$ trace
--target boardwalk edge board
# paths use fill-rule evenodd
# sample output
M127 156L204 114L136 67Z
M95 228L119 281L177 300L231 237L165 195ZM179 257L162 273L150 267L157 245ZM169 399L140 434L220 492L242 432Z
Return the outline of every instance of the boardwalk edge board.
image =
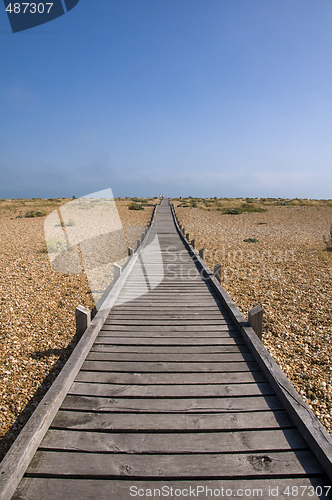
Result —
M193 247L185 237L180 229L174 209L172 204L171 209L176 228L189 253L196 264L200 271L203 271L205 276L212 285L220 298L229 311L235 323L257 362L298 429L307 443L309 447L331 480L332 480L332 438L311 410L300 396L258 337L250 325L246 320L234 302L220 284L206 264L199 256Z
M57 412L66 396L69 389L72 384L103 325L138 258L139 250L131 258L97 313L84 333L57 377L23 428L0 464L0 500L10 500L15 491ZM146 244L147 238L152 228L156 213L158 209L156 208L153 213L149 227L141 247Z

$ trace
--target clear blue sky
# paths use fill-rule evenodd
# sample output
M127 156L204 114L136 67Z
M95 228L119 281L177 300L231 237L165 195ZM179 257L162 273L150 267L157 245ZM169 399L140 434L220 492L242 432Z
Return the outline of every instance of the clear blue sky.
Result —
M111 187L115 196L149 196L161 193L171 196L266 196L331 198L332 176L332 0L82 0L71 12L45 25L13 35L1 1L0 11L0 198L25 197L82 196L91 192Z

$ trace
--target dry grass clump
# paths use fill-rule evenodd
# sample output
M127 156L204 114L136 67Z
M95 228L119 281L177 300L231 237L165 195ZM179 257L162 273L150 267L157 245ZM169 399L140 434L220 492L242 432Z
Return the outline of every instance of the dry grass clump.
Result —
M75 345L75 308L80 304L90 309L94 306L87 277L84 272L79 274L58 273L51 267L45 244L43 226L45 217L24 217L27 211L43 212L48 214L71 199L4 200L0 201L0 390L0 459L1 459L62 367ZM117 199L117 206L121 221L132 240L150 220L153 208L149 207L142 211L128 211L127 200Z
M264 198L252 198L248 197L244 198L216 198L195 198L190 196L186 198L176 198L172 201L180 208L200 208L208 211L219 210L225 214L236 215L247 212L265 212L269 207L276 206L304 206L327 207L332 207L332 200L320 200L306 199Z
M332 286L332 253L323 247L322 237L332 218L332 205L330 201L312 200L308 201L294 200L294 204L268 200L267 212L253 213L248 212L237 216L224 214L216 209L182 208L178 205L176 212L182 225L195 241L196 248L205 247L205 260L211 270L216 263L221 263L221 283L246 317L250 308L262 303L264 310L264 325L263 342L295 387L329 432L332 432L332 349L331 340L332 312L331 306ZM229 206L240 205L244 200L227 200ZM217 199L216 204L223 203Z

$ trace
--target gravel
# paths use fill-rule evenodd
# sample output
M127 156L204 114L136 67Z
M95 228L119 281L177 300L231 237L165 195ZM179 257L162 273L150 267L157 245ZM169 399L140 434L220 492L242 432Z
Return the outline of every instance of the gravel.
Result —
M211 270L216 263L221 263L221 282L246 318L248 310L258 304L264 307L264 320L263 343L302 397L328 431L332 434L332 349L331 345L332 303L332 253L325 250L323 235L327 236L332 219L332 208L317 206L296 207L276 206L263 213L246 213L239 215L226 215L214 210L208 211L197 208L175 208L180 222L195 241L196 249L205 247L205 260ZM243 241L248 238L259 240L255 243Z
M29 200L21 201L0 201L0 338L1 344L0 361L0 459L1 459L61 369L75 345L75 309L80 304L90 309L94 306L87 278L84 273L78 274L58 273L52 269L45 249L44 226L45 217L23 218L15 218L32 209L37 210L40 204L47 205L44 209L48 214L61 204ZM129 240L139 236L151 217L153 208L148 207L140 211L129 211L127 205L129 201L117 203L120 217L124 227L129 227Z

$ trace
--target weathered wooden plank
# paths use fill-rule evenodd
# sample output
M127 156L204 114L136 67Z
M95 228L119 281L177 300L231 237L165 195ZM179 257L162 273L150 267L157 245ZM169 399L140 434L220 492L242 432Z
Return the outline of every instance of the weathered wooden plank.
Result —
M67 499L69 493L71 499L97 500L127 500L132 497L141 498L162 498L162 493L166 497L184 498L194 494L198 498L222 497L222 495L238 499L248 498L250 500L259 498L266 499L275 497L279 500L290 500L290 498L300 498L304 500L317 500L321 498L328 500L326 496L319 496L319 491L327 492L326 481L320 478L270 478L264 479L260 477L258 480L252 479L241 479L241 481L228 479L222 480L172 480L154 480L145 481L113 479L112 481L105 480L57 478L24 478L21 484L12 500L62 500ZM290 492L295 492L297 487L300 496L290 496Z
M165 279L161 281L153 291L158 291L171 288L169 287L176 287L180 289L190 289L194 287L204 291L212 289L204 283L199 274L198 276L191 280L185 279L185 277L181 278L181 273L178 277L173 275L173 279L167 280ZM140 288L142 285L142 280L140 281L138 277L127 280L124 290L129 291L136 288ZM190 270L190 265L186 267ZM181 265L179 262L179 266Z
M178 305L183 303L188 305L193 304L193 300L190 300L192 293L182 293L181 295L178 293L175 295L170 292L169 293L165 292L162 294L154 294L153 291L149 291L145 288L143 288L139 295L137 293L128 293L124 295L119 295L118 301L124 298L130 298L134 304L139 304L141 303L147 306L150 303L156 304L157 303L165 304L165 299L167 299L167 304L174 303L178 304ZM200 298L199 305L213 305L215 306L218 302L217 296L209 293L207 294L200 293L196 295L195 299Z
M174 290L174 292L156 294L152 295L152 292L145 291L147 292L145 294L143 290L139 292L128 294L119 295L118 300L135 300L135 302L141 301L141 302L145 301L147 306L148 303L152 304L156 301L157 302L167 301L171 296L175 297L179 297L179 301L185 303L192 304L194 300L199 303L201 301L206 304L213 304L213 297L200 293L191 292L186 294L184 293L180 294ZM140 297L136 297L138 293L140 293Z
M128 477L197 477L201 478L208 477L226 478L244 476L277 476L284 475L290 477L296 475L319 474L323 472L321 467L311 453L307 451L269 453L265 454L205 454L203 460L201 454L159 455L157 457L152 454L128 454L124 455L112 454L112 459L107 459L107 455L96 453L82 453L43 451L37 451L27 471L30 474L54 475L66 477L83 475L87 476L108 477L124 476Z
M202 334L207 335L211 332L217 333L221 333L226 332L240 337L238 328L236 328L232 325L223 324L219 325L204 325L206 326L198 325L170 325L166 326L162 325L122 325L104 324L101 331L130 332L164 332L168 333L175 332L186 332L193 333L198 332Z
M152 334L143 334L139 336L125 334L122 331L120 335L113 334L109 335L108 334L99 336L92 349L98 351L102 348L106 350L118 349L119 351L132 350L133 353L137 347L137 352L143 351L153 352L153 349L166 352L170 349L176 349L180 352L181 351L193 349L199 351L199 349L216 352L228 352L240 350L245 353L246 345L239 337L215 336L197 336L193 337L186 335L182 338L179 334L169 335L166 333L154 335ZM135 340L139 342L135 345ZM151 346L151 351L149 349Z
M225 332L225 336L233 335L242 338L242 337L238 329L231 325L215 325L213 326L207 325L203 327L200 325L192 325L188 326L184 325L179 326L175 325L171 326L135 325L128 325L126 326L122 325L104 324L100 332L100 336L104 332L124 332L128 333L133 332L138 333L142 332L147 333L164 333L171 334L178 331L180 337L187 332L188 334L194 336L196 332L202 335L209 336L210 333L217 333L220 337Z
M134 307L142 306L144 307L148 307L153 305L153 307L159 307L165 305L166 300L156 300L156 298L152 300L148 295L147 297L141 297L133 299L128 300L126 299L125 305L131 305ZM178 300L174 298L174 294L172 297L171 294L167 300L167 307L187 307L193 304L193 300L182 300L180 297ZM215 307L216 302L213 298L209 299L200 300L199 305L209 307ZM119 305L123 305L123 297L115 305L115 307L119 307Z
M96 412L65 410L60 410L52 423L52 428L79 430L90 430L119 431L123 432L132 431L199 431L202 440L204 440L204 432L222 430L227 431L261 429L265 430L295 428L285 410L270 411L272 410L246 412L202 413L198 414L174 413L146 413Z
M200 346L165 346L161 345L147 346L142 346L124 345L124 346L105 344L94 344L90 352L126 353L134 353L138 354L142 353L171 354L186 354L190 355L195 354L207 354L230 353L248 353L249 351L247 345L225 345L209 346L204 345Z
M174 285L180 285L178 286L186 285L188 281L188 280L187 276L180 274L176 276L174 276L164 275L162 282L162 286L164 287L168 287L168 288ZM131 285L136 286L141 286L143 282L139 279L139 275L131 279L131 280L127 282ZM194 283L202 283L201 277L200 276L196 277L195 275ZM207 289L210 290L209 284L205 280L204 284L207 283Z
M102 383L125 384L133 385L156 384L213 384L244 383L259 382L266 382L266 379L262 372L248 372L214 373L135 373L117 372L87 371L81 370L74 381L80 382L95 383Z
M100 336L95 342L95 344L126 345L135 345L139 346L156 345L173 345L182 346L189 345L193 346L206 345L238 345L236 338L234 339L225 337L217 338L200 338L202 337L194 338L165 337L120 337Z
M181 299L190 303L190 298L195 300L198 306L200 305L200 299L202 299L202 304L207 303L212 305L214 301L215 311L218 311L218 309L214 298L207 289L200 289L192 287L191 289L187 288L188 289L181 288L174 286L173 288L165 289L157 293L156 291L148 291L145 285L140 288L142 289L137 288L127 292L123 292L119 298L133 297L135 301L140 299L148 302L148 299L152 304L155 301L163 301L167 302L169 298L174 301L174 297L179 296L180 301ZM191 300L191 304L194 302Z
M171 282L168 284L162 283L152 290L152 294L167 293L173 290L178 291L184 293L191 293L191 291L199 292L203 294L209 294L209 290L201 280L196 280L191 282L185 281L179 283ZM122 294L134 292L142 290L145 283L140 282L135 283L137 284L131 283L123 287Z
M174 292L176 292L176 297L179 297L179 299L187 300L192 303L193 298L198 301L201 299L203 300L206 299L206 301L211 302L214 295L206 292L207 291L194 291L196 290L186 292L179 290L174 289ZM141 297L145 299L148 294L150 302L156 299L162 300L168 298L172 292L166 292L168 291L163 292L147 291L145 287L142 287L141 292ZM126 298L137 298L137 292L131 291L133 292L122 293L119 295L119 299Z
M86 360L83 365L83 369L96 370L116 371L147 372L218 372L229 372L258 370L258 366L256 362L247 361L249 362L210 362L212 363L207 362L203 364L198 363L186 363L162 362L129 362L95 361Z
M120 352L116 353L108 352L90 351L85 360L118 362L161 362L184 363L198 363L202 364L216 362L216 363L231 362L253 361L253 357L251 353L243 353L239 352L233 353L219 353L215 354L211 353L203 354L190 354L192 353L178 354L170 353L160 354L145 352L147 353L138 353L132 352L122 353Z
M269 384L265 382L261 383L237 384L217 384L203 385L199 384L167 385L128 385L74 382L68 392L68 394L107 397L150 397L157 398L170 397L174 398L179 397L189 397L193 398L200 397L222 397L272 395L274 394Z
M153 303L153 311L159 311L167 314L168 312L181 313L189 314L193 312L198 312L202 314L218 313L223 315L229 317L227 309L218 307L217 304L206 305L196 304L191 303L191 304L178 305L170 306L167 301L157 306ZM117 314L126 314L135 315L137 312L150 314L148 313L151 312L151 306L145 305L139 305L131 303L129 305L127 303L114 307L113 311Z
M203 320L199 318L184 319L176 319L154 318L147 317L144 319L132 319L128 318L120 319L113 319L109 318L105 321L105 325L111 324L112 325L132 325L136 326L140 325L145 326L145 325L152 326L164 326L172 325L177 326L186 325L190 326L191 325L196 326L201 325L202 328L209 325L233 325L233 322L230 320L219 318L221 319L205 319Z
M234 453L249 452L260 453L266 451L275 451L302 450L307 449L306 443L297 430L292 429L280 430L265 430L226 432L204 432L204 434L195 432L186 432L182 433L176 432L167 433L129 432L96 432L82 431L50 430L40 445L40 449L45 450L73 451L101 453L186 453L219 453L230 452Z
M133 314L113 313L108 316L107 322L112 321L116 322L117 321L124 318L124 316L129 319L133 319L139 321L145 320L147 318L152 321L161 319L166 320L176 320L178 319L182 321L200 320L204 321L207 320L209 321L216 320L214 319L223 321L227 319L231 322L230 318L217 312L209 314L206 313L194 312L186 314L181 312L175 313L170 313L156 310L154 307L150 312L146 312L138 313L133 312Z
M218 311L223 314L230 314L226 308L214 301L210 304L193 303L181 305L177 305L171 306L168 301L162 302L157 307L154 301L153 307L161 311L180 311L189 312L198 310L198 311L207 313L212 312ZM114 306L113 311L119 313L119 312L123 313L132 312L133 314L137 311L142 311L147 312L151 311L151 306L147 303L139 305L134 303L134 300L130 304L126 303L119 305ZM172 294L170 294L170 299L172 298Z
M185 337L202 338L236 338L238 342L244 344L243 338L237 329L230 329L226 327L219 331L209 331L205 332L201 330L191 331L175 331L166 329L162 330L158 329L157 331L152 328L144 330L142 329L138 330L134 328L117 330L117 329L109 326L104 328L100 332L99 336L140 337L176 337L181 338Z
M105 398L89 396L83 396L67 395L61 407L62 409L75 410L118 412L133 412L137 413L144 412L176 413L179 412L188 413L233 412L276 410L282 410L283 407L277 397L271 396L236 397L212 398L186 398L182 399L178 398L163 398L159 399L153 398Z

